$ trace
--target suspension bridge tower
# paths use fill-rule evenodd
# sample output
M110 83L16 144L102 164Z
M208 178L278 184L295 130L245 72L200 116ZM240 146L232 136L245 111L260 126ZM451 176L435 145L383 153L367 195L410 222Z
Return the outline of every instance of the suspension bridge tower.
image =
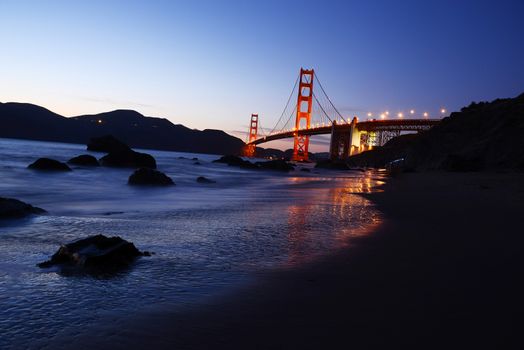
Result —
M248 141L243 151L243 155L247 157L255 157L256 145L251 142L255 141L257 139L258 131L258 114L252 114L251 117L250 126L249 130Z
M297 132L301 129L309 129L311 125L312 101L313 95L313 91L314 69L308 70L301 68L296 110L296 117L294 133L294 147L292 161L308 161L309 135L302 135Z

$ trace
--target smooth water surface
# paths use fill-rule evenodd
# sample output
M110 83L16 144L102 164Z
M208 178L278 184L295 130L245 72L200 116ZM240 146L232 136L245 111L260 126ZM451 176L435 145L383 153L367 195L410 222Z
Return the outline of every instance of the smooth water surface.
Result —
M107 312L129 314L155 303L181 304L194 302L247 281L259 270L292 267L333 251L351 242L351 237L362 233L379 221L379 215L368 201L354 193L368 192L381 181L380 174L368 172L338 172L315 170L310 164L300 165L291 173L245 170L210 162L219 156L145 150L157 159L158 167L175 181L176 186L167 188L137 188L126 185L132 169L74 167L70 173L44 173L27 169L27 165L40 157L49 157L63 161L80 154L104 155L86 151L83 145L0 139L0 196L16 198L47 210L47 215L11 221L0 221L0 349L19 348L36 348L58 332L74 333L76 328L95 323ZM98 233L120 236L135 243L139 249L155 252L154 256L140 258L130 269L112 276L64 275L53 269L39 269L34 265L49 258L61 244ZM202 184L195 182L199 175L215 180L217 184ZM198 157L200 165L196 164L192 157ZM308 167L311 172L299 171Z

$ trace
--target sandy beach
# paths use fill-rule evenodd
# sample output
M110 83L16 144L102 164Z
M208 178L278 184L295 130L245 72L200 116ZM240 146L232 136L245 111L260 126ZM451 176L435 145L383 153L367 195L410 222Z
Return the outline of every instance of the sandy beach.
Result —
M130 315L125 319L117 319L71 338L59 338L47 348L148 349L288 349L448 348L483 348L498 349L521 348L522 317L524 309L522 276L524 239L522 225L524 202L524 176L517 173L411 173L390 179L382 192L366 195L385 216L381 225L340 252L299 269L270 272L262 276L256 283L233 294L210 300L204 305L187 306L183 311L160 310Z

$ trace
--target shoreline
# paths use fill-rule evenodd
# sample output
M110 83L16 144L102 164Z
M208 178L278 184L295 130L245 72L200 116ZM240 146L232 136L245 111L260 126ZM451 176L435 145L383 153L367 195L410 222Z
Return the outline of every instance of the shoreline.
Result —
M397 347L420 348L511 348L519 343L522 319L515 319L524 312L524 302L521 298L524 286L521 280L524 240L519 234L521 210L524 206L524 184L522 173L414 173L387 180L385 191L363 195L376 204L384 218L383 224L372 234L358 238L342 251L297 269L277 271L262 275L259 282L228 295L215 298L200 306L179 311L165 310L138 314L92 329L71 339L58 339L50 348L135 349L149 348L166 349L251 349L386 348Z

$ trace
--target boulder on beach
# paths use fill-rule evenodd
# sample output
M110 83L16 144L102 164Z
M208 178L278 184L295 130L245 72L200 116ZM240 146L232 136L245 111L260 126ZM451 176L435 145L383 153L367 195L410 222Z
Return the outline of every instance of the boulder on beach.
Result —
M87 146L87 150L91 151L102 152L106 152L108 153L113 152L117 152L126 150L130 150L130 147L121 141L111 135L105 135L107 136L97 137L91 138Z
M111 152L100 159L100 163L104 166L115 167L128 167L132 168L147 167L152 169L156 169L156 161L154 157L146 153L141 153L128 149L119 151Z
M283 160L269 160L271 161L259 162L255 163L260 169L269 170L288 172L292 170L294 170L294 166L287 162Z
M42 268L57 266L64 268L74 268L104 270L113 270L129 266L137 257L145 255L137 249L134 244L123 239L117 236L113 237L107 237L100 234L92 236L61 246L56 253L52 255L51 259L36 265Z
M99 162L98 161L94 156L85 154L70 159L67 163L77 165L84 166L100 166Z
M209 179L203 176L199 176L196 180L198 183L202 183L209 184L216 183L216 181Z
M237 156L231 155L225 155L220 158L216 160L212 161L215 163L224 163L228 165L229 166L237 166L242 168L251 169L259 169L258 165L252 163Z
M149 168L141 168L137 170L129 177L128 184L133 185L138 185L142 186L146 185L155 186L166 186L175 185L172 179L163 173L159 171Z
M34 162L27 167L34 170L55 171L71 171L71 168L66 164L56 160L48 158L40 158Z
M4 198L0 197L0 219L21 218L33 214L42 214L46 211L42 209L23 202L19 200L10 198Z

